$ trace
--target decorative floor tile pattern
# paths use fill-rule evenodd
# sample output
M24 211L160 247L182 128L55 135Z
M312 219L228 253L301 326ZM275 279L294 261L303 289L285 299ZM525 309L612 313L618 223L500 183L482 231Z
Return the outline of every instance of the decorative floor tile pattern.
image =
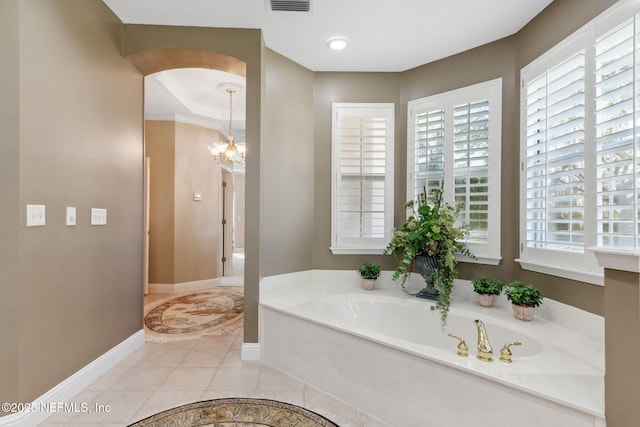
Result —
M145 305L144 325L147 341L160 343L197 337L204 335L225 335L243 327L243 317L244 300L242 287L232 286L226 286L200 291L171 296Z
M268 399L240 398L222 398L188 404L156 414L129 426L132 427L186 426L237 427L244 426L259 427L339 427L333 422L318 414L296 405Z

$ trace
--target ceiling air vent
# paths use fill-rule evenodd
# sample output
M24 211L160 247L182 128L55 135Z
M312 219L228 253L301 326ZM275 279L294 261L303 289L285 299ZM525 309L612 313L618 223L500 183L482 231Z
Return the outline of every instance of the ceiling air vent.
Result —
M305 12L310 12L310 0L270 0L271 11L282 11Z

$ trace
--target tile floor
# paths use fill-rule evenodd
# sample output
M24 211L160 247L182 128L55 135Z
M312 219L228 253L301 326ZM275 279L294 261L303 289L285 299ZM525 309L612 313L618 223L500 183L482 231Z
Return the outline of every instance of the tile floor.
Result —
M241 329L231 334L220 336L207 336L192 340L160 344L147 343L81 392L72 400L79 405L84 404L93 411L85 413L61 412L52 415L40 426L124 426L164 410L192 402L225 397L249 397L279 400L304 407L323 415L343 427L382 427L387 425L363 412L281 371L260 362L241 361L240 354L243 340ZM110 411L95 411L96 405L110 405ZM146 303L165 296L157 294L144 299Z

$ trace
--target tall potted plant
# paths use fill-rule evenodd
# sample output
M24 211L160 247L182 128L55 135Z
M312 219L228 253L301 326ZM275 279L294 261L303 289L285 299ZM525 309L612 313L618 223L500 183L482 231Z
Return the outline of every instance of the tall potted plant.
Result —
M405 287L406 281L416 267L428 285L414 296L437 300L435 308L440 311L442 324L445 325L453 282L457 275L455 254L459 254L472 258L476 258L466 246L463 240L470 230L468 226L455 224L461 208L452 206L442 200L443 188L431 189L432 203L428 202L426 188L417 201L410 201L405 204L405 208L410 209L411 213L407 220L399 230L395 230L391 240L385 250L385 254L394 254L399 264L393 275L394 280L400 279L403 291L410 294Z

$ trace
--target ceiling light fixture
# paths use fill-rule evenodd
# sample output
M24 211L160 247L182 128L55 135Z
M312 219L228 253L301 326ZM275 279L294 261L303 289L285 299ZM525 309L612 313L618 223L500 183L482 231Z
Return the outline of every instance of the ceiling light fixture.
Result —
M218 162L226 162L230 164L243 164L246 159L246 144L242 143L235 144L233 137L232 125L233 111L233 104L232 100L233 96L238 90L233 84L222 84L218 86L223 87L229 95L229 106L230 112L228 137L226 142L218 142L208 146L209 151Z
M327 42L328 46L333 50L341 50L347 47L347 39L343 37L335 37L330 39Z

